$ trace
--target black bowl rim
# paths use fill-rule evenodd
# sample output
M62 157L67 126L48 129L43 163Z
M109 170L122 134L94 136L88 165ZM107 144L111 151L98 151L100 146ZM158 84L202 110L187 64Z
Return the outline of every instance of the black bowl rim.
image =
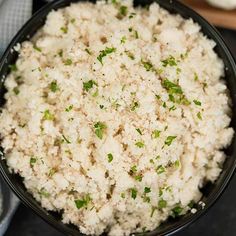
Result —
M191 18L201 26L202 30L207 29L215 38L217 45L221 47L225 54L227 58L232 69L232 73L236 79L236 65L232 55L226 44L224 40L220 34L214 26L213 26L201 16L193 10L181 3L177 0L153 0L158 3L162 6L160 7L166 8L172 4L176 7L173 10L185 18L187 18L183 15L187 14L188 18ZM63 233L68 234L75 235L75 231L68 226L58 221L52 216L48 213L45 213L45 211L42 207L38 207L36 203L35 205L36 200L33 201L18 189L13 182L10 177L11 175L8 170L3 164L4 157L2 155L0 162L0 172L3 178L8 185L11 189L26 206L30 208L40 217L45 221ZM236 167L236 158L234 158L234 162L232 166L228 169L222 182L219 186L214 192L208 199L208 203L204 208L200 209L194 214L182 220L175 226L165 231L158 234L159 235L171 235L177 232L186 227L195 221L207 211L220 197L232 178ZM0 74L5 63L7 63L7 57L11 52L13 48L19 41L22 35L29 27L31 23L37 19L40 19L49 9L51 10L64 3L68 3L69 4L73 2L80 1L78 0L55 0L49 3L48 3L33 15L24 25L18 32L12 40L0 60ZM154 231L146 233L145 235L152 236L157 235L157 232L155 229ZM78 229L76 235L85 235L80 233ZM236 93L232 95L236 97Z

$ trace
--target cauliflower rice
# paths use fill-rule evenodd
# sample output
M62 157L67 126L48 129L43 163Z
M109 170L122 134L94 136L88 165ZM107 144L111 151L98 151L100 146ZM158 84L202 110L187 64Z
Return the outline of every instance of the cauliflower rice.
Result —
M178 15L172 15L155 3L151 4L149 8L133 8L131 1L106 3L102 1L95 3L77 3L50 13L45 24L30 41L25 41L19 48L19 58L5 81L5 85L8 91L5 95L6 102L1 114L0 133L7 163L11 171L23 177L26 188L45 209L63 212L62 217L64 223L74 223L83 234L99 235L106 231L111 236L127 235L148 230L153 230L170 216L176 216L184 214L191 209L192 202L198 202L201 197L200 189L206 181L215 181L219 174L226 155L221 150L230 144L233 134L233 129L229 127L230 119L229 99L225 82L219 78L224 77L224 66L222 61L213 50L216 44L200 32L200 26L191 19L186 20Z

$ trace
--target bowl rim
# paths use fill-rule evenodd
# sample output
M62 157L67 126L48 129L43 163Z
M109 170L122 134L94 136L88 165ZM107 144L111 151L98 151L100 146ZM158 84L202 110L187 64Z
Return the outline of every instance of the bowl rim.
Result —
M154 0L146 5L150 5L152 2L156 2L168 11L167 6L174 8L177 13L183 17L187 16L188 18L192 18L194 22L198 23L201 27L201 31L205 34L204 29L206 29L214 36L214 40L216 43L224 52L232 69L232 73L236 79L236 65L233 57L224 40L220 34L217 29L201 16L193 10L177 0ZM22 202L25 205L30 208L41 218L55 228L60 231L66 234L74 235L84 235L76 227L76 234L75 233L75 227L64 224L60 221L56 220L56 218L48 213L46 210L34 203L38 201L30 199L25 192L21 191L16 186L12 180L11 175L12 175L7 168L3 163L4 159L4 156L0 154L0 172L3 178L10 188ZM194 214L186 218L173 227L160 233L156 230L144 234L149 236L160 235L171 235L181 230L197 220L201 216L216 202L222 194L231 180L236 168L236 159L234 156L234 161L233 165L229 167L227 171L222 182L219 186L214 192L208 199L208 203L204 209L200 209ZM5 63L7 63L7 58L16 44L20 41L22 35L26 30L26 33L33 22L46 16L52 9L62 8L57 6L59 6L63 4L68 5L73 2L79 2L84 0L55 0L48 3L34 14L23 26L14 37L5 51L0 60L0 79L1 77L1 73ZM236 100L236 93L235 95L234 94Z

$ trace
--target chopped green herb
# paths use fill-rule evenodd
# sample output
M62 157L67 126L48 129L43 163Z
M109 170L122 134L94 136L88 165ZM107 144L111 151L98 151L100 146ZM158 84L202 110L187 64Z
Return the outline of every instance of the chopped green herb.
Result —
M71 142L68 138L66 138L64 134L62 134L63 140L68 144L72 143Z
M137 189L133 188L131 188L131 197L134 199L136 199L137 195Z
M184 52L186 53L180 55L180 56L182 60L186 59L188 55L188 51Z
M94 80L90 80L86 82L83 82L83 89L88 92L91 88L93 88L94 85L98 86L98 85Z
M167 93L174 94L183 94L183 92L180 86L174 83L167 79L166 79L162 82L162 86L169 92Z
M160 137L160 135L161 131L159 130L154 130L152 133L152 137L155 139Z
M68 112L72 110L73 109L73 105L71 105L64 110L67 112Z
M140 142L136 142L135 145L140 148L143 148L145 146L143 142L139 141Z
M92 55L92 52L87 48L84 50L90 55Z
M157 208L152 206L152 209L150 217L153 217L154 213L157 209Z
M92 95L92 97L97 97L99 95L98 91L99 91L97 88L96 90Z
M150 71L153 67L153 66L150 62L146 61L144 61L142 60L141 62L145 68L147 70L145 71Z
M58 171L54 168L51 168L48 174L49 177L51 177Z
M92 199L90 197L88 193L86 196L81 199L78 199L74 201L77 208L77 209L86 208L87 208L88 204L90 203Z
M142 176L141 175L137 175L136 177L135 175L135 180L141 182L142 180Z
M137 30L135 30L134 35L137 40L139 37Z
M136 14L137 13L132 13L129 15L129 19L133 18Z
M75 24L75 18L72 18L70 22L73 24L74 22Z
M61 48L58 53L59 56L62 57L63 57L63 50Z
M174 110L172 111L176 110L176 106L174 105L170 107L169 110L170 111L171 111Z
M165 168L161 165L159 165L156 169L157 174L161 174L165 172Z
M30 159L30 167L33 167L37 160L36 158L32 157Z
M50 90L55 93L55 92L59 90L59 88L56 80L55 80L51 82L50 85Z
M159 191L159 196L160 198L163 194L163 188L160 188Z
M177 160L174 162L174 165L177 169L180 165L180 162L181 161Z
M107 156L109 164L111 161L112 163L113 157L113 156L110 152Z
M195 203L192 199L188 205L189 208L193 208L195 204Z
M167 207L165 206L167 206L167 202L165 200L161 199L160 201L159 199L158 206L160 209Z
M15 94L16 95L18 95L20 92L18 87L15 87L14 86L13 91Z
M104 107L104 105L99 105L100 109L103 109Z
M72 60L70 59L66 59L66 62L65 60L64 64L70 66L68 65L72 65Z
M195 71L194 76L194 81L198 81L199 79L197 73Z
M41 188L41 190L39 192L40 195L46 198L50 197L50 194L43 188Z
M172 56L170 56L170 57L164 60L162 60L162 63L163 67L172 66L177 66L177 64L176 59Z
M49 112L51 111L47 110L49 109L45 110L43 114L44 114L43 117L44 120L54 120L55 118L53 114Z
M103 137L104 131L105 131L107 127L105 123L101 122L98 122L94 124L95 132L96 136L100 139L104 138Z
M125 199L123 198L125 198L125 193L121 193L121 198Z
M150 193L151 192L151 188L149 187L145 187L144 189L144 193Z
M142 133L140 129L138 128L136 130L141 136L142 134Z
M155 95L156 99L158 100L162 97L160 95Z
M172 209L173 215L174 217L178 217L181 213L183 210L183 209L184 208L180 207L179 203L177 206Z
M196 104L194 105L201 106L201 102L197 100L193 100L193 102Z
M180 74L182 70L180 68L176 68L177 75L178 74Z
M133 166L132 166L130 170L131 174L138 172L137 171L137 166L135 165Z
M35 45L33 47L36 51L41 52L42 52L42 49L38 47Z
M165 141L165 145L170 146L172 144L173 140L175 140L177 136L168 136Z
M65 35L68 31L68 28L66 27L61 27L60 29Z
M136 111L134 110L140 106L138 102L136 101L134 101L131 106L131 111Z
M166 102L164 102L162 106L165 108L167 107Z
M106 47L105 50L100 51L100 53L98 57L97 58L99 62L103 65L103 58L109 54L110 54L116 51L116 48L112 47L113 48Z
M124 44L126 41L126 37L124 35L121 39L121 44Z
M128 30L130 31L128 32L132 32L133 30L131 26Z
M134 55L130 52L129 51L125 51L126 55L132 60L136 59L135 58Z
M198 119L202 120L202 116L200 112L198 112L197 115Z
M17 66L15 65L17 64L11 64L13 65L9 65L9 67L12 73L13 72L14 72L18 70Z
M119 12L122 16L126 16L128 12L128 10L127 6L121 5L123 6L120 6Z

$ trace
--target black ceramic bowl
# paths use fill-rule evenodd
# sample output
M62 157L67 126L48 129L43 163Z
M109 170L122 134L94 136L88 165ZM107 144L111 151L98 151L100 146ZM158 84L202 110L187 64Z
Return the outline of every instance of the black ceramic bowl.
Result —
M179 218L173 219L169 219L154 231L146 233L146 235L169 235L185 227L194 221L204 213L216 200L221 194L226 187L234 172L236 165L236 140L234 138L230 147L225 152L227 157L223 167L223 171L217 181L213 184L208 184L202 189L203 195L202 200L206 205L204 209L199 206L196 214L187 214ZM173 13L177 13L181 15L185 18L190 18L190 17L202 27L202 32L217 43L215 50L218 55L223 59L225 66L225 78L232 100L233 112L236 108L236 66L231 54L217 30L195 12L177 1L169 0L156 0L162 7ZM4 79L9 72L9 65L14 63L17 58L17 53L12 50L13 46L29 38L44 24L46 16L52 9L56 9L67 6L72 2L76 2L76 0L59 0L48 4L35 14L16 35L5 52L0 62L0 78L2 78L0 85L0 97L1 101L0 105L4 105ZM82 235L76 227L72 225L66 225L61 222L61 216L59 213L49 212L42 208L26 190L20 177L9 172L4 157L0 161L0 170L2 175L8 184L15 193L22 201L26 205L32 209L41 217L46 221L62 232L69 235L75 236ZM135 5L148 5L154 1L149 0L134 0ZM231 125L236 131L235 115L234 113Z

